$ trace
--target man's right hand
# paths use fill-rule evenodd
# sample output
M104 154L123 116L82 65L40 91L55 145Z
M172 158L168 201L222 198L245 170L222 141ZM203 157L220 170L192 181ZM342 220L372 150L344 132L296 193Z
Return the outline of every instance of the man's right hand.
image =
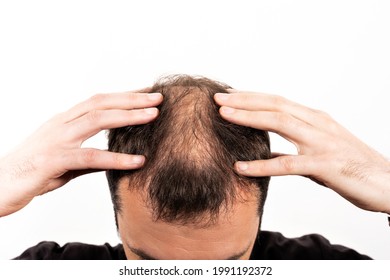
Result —
M95 171L111 169L134 169L142 167L145 159L142 155L129 155L89 148L80 148L83 142L94 135L103 130L131 125L145 124L155 119L158 115L158 109L154 107L161 103L163 98L160 93L150 94L145 90L111 94L102 94L96 95L65 112L57 115L44 124L22 144L9 154L0 160L0 217L16 212L28 204L34 197L59 188L75 177Z

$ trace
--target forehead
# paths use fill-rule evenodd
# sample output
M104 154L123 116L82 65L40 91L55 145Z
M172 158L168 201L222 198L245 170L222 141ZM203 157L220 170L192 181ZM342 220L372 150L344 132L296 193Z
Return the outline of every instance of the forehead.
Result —
M122 209L118 214L118 220L119 232L123 242L134 248L140 249L159 259L189 259L198 257L204 259L210 258L215 259L233 255L245 248L256 238L259 224L259 217L257 214L257 201L253 201L249 199L244 203L239 201L230 209L229 213L221 212L217 220L213 224L206 226L200 226L199 223L182 225L153 219L153 215L145 202L145 195L139 191L130 191L122 186L120 193L122 204Z
M122 216L126 216L128 212L140 211L138 214L154 222L166 223L178 226L184 226L200 228L206 228L215 224L217 225L233 223L235 219L245 212L247 214L251 213L255 216L259 216L259 196L261 196L259 189L251 185L245 188L241 187L233 187L235 193L233 197L226 196L227 202L220 204L220 208L213 216L206 207L205 213L195 211L187 216L183 214L187 218L183 220L179 211L178 216L169 216L165 220L166 216L159 216L157 212L161 208L154 208L151 200L156 198L151 196L149 187L151 178L147 178L142 187L138 187L140 180L133 180L128 176L119 180L117 192ZM185 194L177 194L181 196L185 196ZM198 216L192 217L193 213ZM187 187L180 186L182 189ZM205 199L203 197L201 201ZM160 201L158 203L164 203Z

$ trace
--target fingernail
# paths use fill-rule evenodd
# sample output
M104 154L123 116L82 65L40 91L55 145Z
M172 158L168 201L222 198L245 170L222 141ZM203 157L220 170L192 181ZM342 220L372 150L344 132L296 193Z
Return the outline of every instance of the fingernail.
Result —
M143 164L145 159L144 156L136 156L138 155L132 157L132 163L135 164Z
M146 114L151 115L155 115L157 112L158 111L157 108L145 108L144 110Z
M247 163L243 162L238 162L237 161L236 166L239 171L246 171L249 167L249 165Z
M234 109L230 107L224 107L226 106L222 107L221 106L221 111L226 114L231 114L235 112L235 109Z
M161 93L151 93L147 95L149 100L156 101L154 100L159 100L161 97Z
M228 100L230 96L229 94L221 93L217 93L216 96L217 99L223 101L224 101Z

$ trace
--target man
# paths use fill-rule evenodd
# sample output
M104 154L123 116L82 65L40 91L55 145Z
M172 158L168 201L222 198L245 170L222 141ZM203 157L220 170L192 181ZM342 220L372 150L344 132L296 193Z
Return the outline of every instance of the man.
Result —
M334 190L357 206L367 210L390 213L390 165L388 161L356 138L325 114L302 106L276 96L232 90L227 86L207 79L184 76L173 76L158 83L151 89L129 93L96 96L55 117L42 127L15 152L2 159L0 166L0 216L8 215L23 207L36 196L58 188L77 176L98 170L106 170L114 205L118 228L123 244L115 247L70 243L61 248L53 242L43 242L23 253L19 259L231 259L363 259L367 257L345 247L332 245L323 237L311 235L296 239L286 239L281 234L260 231L262 208L266 195L269 176L293 174L305 176ZM276 132L297 146L298 155L274 155L270 158L267 134L263 130ZM109 136L109 151L80 148L81 143L103 129L112 129ZM45 165L49 158L52 165Z

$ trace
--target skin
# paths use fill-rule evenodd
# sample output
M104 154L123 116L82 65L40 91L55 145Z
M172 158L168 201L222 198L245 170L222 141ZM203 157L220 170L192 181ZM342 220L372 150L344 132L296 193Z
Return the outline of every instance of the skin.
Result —
M259 216L257 212L258 201L253 195L241 193L246 202L236 202L231 209L222 212L215 224L204 226L200 224L191 224L181 225L154 219L150 209L145 203L145 194L140 191L128 191L128 179L122 179L119 185L119 195L121 200L122 210L117 213L119 233L128 259L166 259L170 260L177 259L249 259L259 228Z
M145 158L141 155L128 155L87 148L80 148L83 142L102 130L129 125L142 124L152 121L157 117L158 113L156 106L162 102L162 97L161 93L147 94L148 88L143 90L110 94L98 94L66 111L55 116L43 125L23 143L5 157L0 159L0 217L14 213L28 204L34 197L54 190L62 186L72 179L84 174L101 170L112 169L131 169L140 168L143 164Z
M246 176L267 176L302 175L335 191L349 201L362 209L379 212L390 213L390 164L388 160L358 139L324 112L314 110L288 100L283 97L258 93L230 90L230 94L217 93L214 100L221 106L220 111L222 117L229 121L237 124L270 131L277 133L295 145L297 149L298 155L288 155L274 154L274 158L269 160L260 160L248 162L236 162L235 167L236 171Z
M274 132L295 144L297 148L297 155L285 155L275 154L273 159L247 162L236 162L235 167L237 172L247 176L278 176L295 174L307 177L337 192L350 202L363 209L390 214L390 163L381 155L363 143L325 113L311 109L277 96L258 93L231 91L230 94L215 94L215 100L221 107L220 112L222 117L233 123ZM142 124L152 121L158 116L158 110L154 107L162 102L162 94L148 94L148 89L126 93L97 95L52 118L16 149L0 160L0 217L14 213L28 204L34 197L59 188L75 177L88 173L110 169L134 169L142 167L144 160L143 155L129 155L113 153L96 149L81 148L82 142L103 130L128 125ZM221 215L215 225L207 228L191 225L183 226L154 221L150 215L149 209L140 203L142 194L128 192L122 195L122 199L128 200L122 212L118 216L120 233L128 258L140 258L129 249L127 245L147 253L158 259L225 259L243 252L240 258L247 259L253 246L259 222L252 205L237 202L227 214Z

